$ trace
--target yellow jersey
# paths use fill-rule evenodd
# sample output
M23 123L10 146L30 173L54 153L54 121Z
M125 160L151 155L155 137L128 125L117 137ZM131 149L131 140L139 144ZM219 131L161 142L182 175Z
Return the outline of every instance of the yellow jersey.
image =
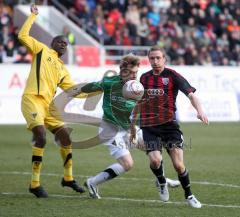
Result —
M28 77L25 89L23 94L41 95L45 99L47 103L51 102L57 90L57 86L64 90L66 90L71 87L75 85L71 78L70 74L64 65L64 63L58 56L57 52L29 35L29 32L36 18L36 14L31 14L27 19L20 30L18 37L21 43L26 46L33 56L33 58L30 73Z

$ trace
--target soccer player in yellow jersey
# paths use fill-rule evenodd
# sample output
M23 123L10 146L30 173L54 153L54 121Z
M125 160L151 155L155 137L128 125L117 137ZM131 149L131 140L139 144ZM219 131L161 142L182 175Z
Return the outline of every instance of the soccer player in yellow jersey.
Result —
M46 142L46 128L50 130L55 136L55 140L60 146L60 152L63 160L64 170L64 176L61 181L62 187L66 186L71 188L77 192L83 193L84 189L73 179L72 172L72 155L71 140L67 130L64 126L64 123L51 116L49 113L49 106L53 98L58 86L64 90L65 90L75 85L71 78L69 73L65 67L63 62L60 58L66 51L68 43L67 39L63 36L57 36L51 41L51 49L28 34L38 14L38 9L34 3L31 7L31 14L24 23L19 33L18 37L21 43L26 46L33 56L33 59L30 72L22 98L22 112L27 122L28 129L32 131L33 135L32 162L32 175L29 190L32 193L37 197L43 198L48 197L48 194L40 184L40 174L44 149Z

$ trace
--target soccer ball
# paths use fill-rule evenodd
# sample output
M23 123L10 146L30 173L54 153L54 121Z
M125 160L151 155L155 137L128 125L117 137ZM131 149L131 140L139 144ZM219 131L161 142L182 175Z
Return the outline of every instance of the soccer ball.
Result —
M130 99L135 100L137 101L141 99L144 93L144 88L143 86L139 81L135 80L130 80L126 82L123 87L122 90L123 97L126 99Z

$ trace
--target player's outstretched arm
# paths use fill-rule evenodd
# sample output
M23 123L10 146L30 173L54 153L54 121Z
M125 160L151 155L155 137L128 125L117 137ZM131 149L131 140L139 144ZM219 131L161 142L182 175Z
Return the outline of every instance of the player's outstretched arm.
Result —
M22 44L26 46L31 52L35 54L39 52L45 45L35 39L29 35L30 30L35 20L37 15L38 15L38 9L36 5L34 4L33 3L30 7L31 14L24 23L19 32L18 37L18 38Z
M84 84L79 84L75 85L71 78L69 72L64 78L62 82L59 85L60 88L64 90L68 95L68 97L85 98L95 96L103 93L103 90L101 86L100 87L100 82L93 82L83 85Z
M190 93L188 96L191 102L191 103L196 110L197 112L197 118L201 120L203 123L208 124L209 124L209 121L207 117L203 111L202 107L199 100L195 95L194 93Z

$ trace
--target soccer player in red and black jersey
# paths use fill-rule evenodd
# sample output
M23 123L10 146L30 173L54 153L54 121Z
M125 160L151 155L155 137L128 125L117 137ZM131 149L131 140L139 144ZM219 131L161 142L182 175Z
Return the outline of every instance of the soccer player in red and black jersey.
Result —
M134 114L140 113L140 126L143 133L143 137L150 163L150 167L159 182L159 192L161 200L165 201L169 201L169 195L162 167L162 157L161 155L162 147L166 148L171 158L174 167L177 173L182 186L185 192L185 197L190 206L196 208L200 208L201 204L191 192L189 176L188 172L184 164L183 155L183 136L176 119L176 99L179 90L186 95L197 112L197 118L201 120L203 123L208 124L208 118L204 113L198 99L194 93L197 90L189 84L187 80L175 71L165 67L166 59L165 53L159 46L153 46L149 51L148 56L152 69L141 76L140 81L143 85L145 89L145 94L143 98L135 109ZM135 122L133 119L131 130L131 139L135 137Z

